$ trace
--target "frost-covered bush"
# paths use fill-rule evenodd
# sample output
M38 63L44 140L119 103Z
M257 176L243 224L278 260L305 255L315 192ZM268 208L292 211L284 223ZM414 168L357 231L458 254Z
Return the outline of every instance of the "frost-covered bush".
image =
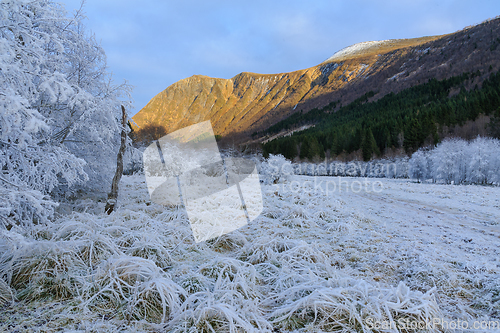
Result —
M293 167L291 162L281 155L273 155L271 154L268 159L261 163L260 172L259 171L261 181L265 184L276 184L284 181L288 179L294 172Z
M413 154L410 160L410 173L411 177L419 180L424 180L431 179L435 182L440 182L448 184L500 184L500 140L496 139L479 137L470 142L459 139L449 139L442 142L435 148L431 150L421 149Z

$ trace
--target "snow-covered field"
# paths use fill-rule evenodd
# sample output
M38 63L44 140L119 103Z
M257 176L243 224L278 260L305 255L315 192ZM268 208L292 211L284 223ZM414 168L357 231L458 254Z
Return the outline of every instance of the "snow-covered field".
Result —
M118 210L109 216L102 214L104 205L82 200L76 208L79 212L63 216L47 227L37 227L30 235L1 231L0 245L0 300L9 298L15 287L18 301L0 307L0 332L108 332L125 331L256 332L405 331L422 331L414 326L427 324L428 331L463 331L464 321L471 327L495 327L500 321L500 187L422 184L409 180L294 176L284 183L262 186L265 212L250 224L217 240L195 243L185 214L181 209L160 207L150 201L143 176L135 175L122 178Z

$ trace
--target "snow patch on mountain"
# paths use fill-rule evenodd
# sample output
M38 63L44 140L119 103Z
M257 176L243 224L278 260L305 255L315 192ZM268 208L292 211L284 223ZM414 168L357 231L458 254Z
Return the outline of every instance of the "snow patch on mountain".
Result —
M406 71L401 71L403 72L400 72L394 75L386 80L387 82L391 81L395 81L400 80L398 79L406 73Z
M365 52L373 48L378 47L388 42L388 40L384 40L380 41L370 41L358 43L347 47L342 49L323 62L328 62L342 59L349 56L354 56L360 53Z

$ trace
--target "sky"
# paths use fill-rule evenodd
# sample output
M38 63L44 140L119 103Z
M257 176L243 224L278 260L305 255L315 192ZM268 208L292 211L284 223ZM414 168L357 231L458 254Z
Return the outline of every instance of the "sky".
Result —
M196 74L228 79L243 71L268 74L294 71L318 65L340 49L359 42L400 38L409 38L450 33L500 15L500 1L496 0L273 0L210 0L87 0L84 5L86 27L96 35L107 55L108 68L114 75L114 79L117 84L127 80L134 88L133 94L135 109L129 111L133 115L139 111L156 95L177 81ZM81 0L60 0L66 5L70 14L80 7Z

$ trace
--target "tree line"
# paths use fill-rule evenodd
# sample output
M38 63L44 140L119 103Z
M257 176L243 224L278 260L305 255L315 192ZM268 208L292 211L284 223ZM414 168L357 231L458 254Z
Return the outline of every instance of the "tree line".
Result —
M494 137L500 136L500 72L493 73L482 84L480 88L476 86L468 91L465 87L476 77L482 75L479 71L475 73L467 73L439 81L433 78L426 83L406 89L396 94L391 93L374 102L367 102L376 93L371 91L335 112L331 112L338 102L332 103L321 110L315 109L305 114L296 114L273 126L268 130L270 133L307 124L316 124L313 128L271 141L263 145L264 156L271 154L281 154L290 159L297 158L311 160L316 157L323 159L328 151L331 158L345 153L349 154L360 150L365 161L369 160L375 155L380 156L389 148L404 148L406 153L411 154L427 143L437 144L444 127L461 126L470 120L474 121L481 113L491 117L489 132ZM455 95L450 97L450 91L458 91Z
M477 184L500 185L500 140L493 138L483 138L479 137L470 142L459 139L447 139L432 149L423 148L414 153L409 161L409 175L418 181L429 181L450 184Z

